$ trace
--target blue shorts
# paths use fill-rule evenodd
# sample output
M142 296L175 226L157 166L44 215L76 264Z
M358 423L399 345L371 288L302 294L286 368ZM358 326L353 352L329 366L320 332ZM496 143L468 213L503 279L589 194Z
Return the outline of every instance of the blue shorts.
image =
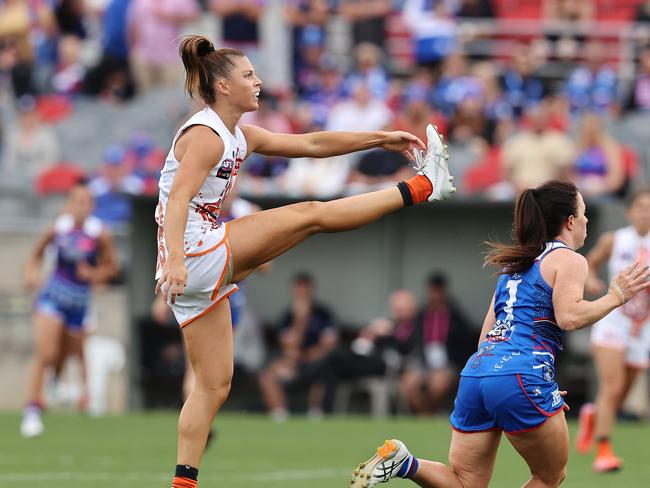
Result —
M564 402L554 381L547 382L535 376L515 374L511 375L476 377L462 376L450 421L453 429L462 432L478 432L492 430L502 430L508 433L520 433L532 430L542 425L547 418L562 411Z
M35 311L55 317L61 321L66 329L71 332L79 332L83 330L86 324L88 308L87 306L67 306L54 299L48 292L43 292L37 298L35 302Z

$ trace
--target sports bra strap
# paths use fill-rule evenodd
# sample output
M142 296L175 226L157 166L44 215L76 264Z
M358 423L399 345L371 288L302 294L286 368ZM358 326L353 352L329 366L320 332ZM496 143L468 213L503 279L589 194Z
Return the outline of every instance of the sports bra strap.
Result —
M552 242L547 242L544 250L536 259L536 261L540 262L549 254L554 251L558 249L572 249L567 245L560 241L550 241Z

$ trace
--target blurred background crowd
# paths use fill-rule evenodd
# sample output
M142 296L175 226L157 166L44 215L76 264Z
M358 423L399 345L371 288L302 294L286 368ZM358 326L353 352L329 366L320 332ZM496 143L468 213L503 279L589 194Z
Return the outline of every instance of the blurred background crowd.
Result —
M113 190L135 194L155 194L157 174L171 129L186 116L187 107L178 96L182 73L177 52L178 37L184 32L207 32L247 53L266 81L260 110L241 121L284 133L320 130L408 130L423 138L425 124L435 122L451 144L462 196L483 194L495 199L509 199L518 190L557 176L575 180L587 196L618 198L627 192L633 179L646 169L645 127L630 123L650 109L649 81L650 71L650 3L633 0L396 0L240 0L3 0L0 4L0 92L2 111L0 168L18 179L28 177L39 194L58 189L64 174L78 170L97 180L93 191L102 197ZM330 197L392 184L401 179L407 162L398 156L370 152L319 161L297 161L253 155L246 164L240 188L244 194ZM125 219L124 209L107 218ZM98 125L96 111L106 115ZM82 137L92 133L91 143Z
M247 53L264 82L259 110L241 120L276 132L299 133L320 130L408 130L423 139L426 125L434 122L448 141L461 201L511 201L518 191L557 177L574 181L590 202L618 201L646 180L650 166L650 1L632 0L0 0L0 230L10 233L59 213L61 196L83 175L96 200L96 214L120 236L129 234L133 221L133 196L156 198L158 178L173 132L198 105L187 100L182 91L183 71L176 47L182 33L208 34L220 46L236 47ZM433 273L416 293L396 286L382 299L390 316L338 330L335 309L313 304L316 276L298 273L292 282L291 303L271 335L258 325L248 335L245 322L239 335L250 340L238 361L254 378L263 405L278 419L287 418L286 386L310 385L306 409L314 415L344 407L354 386L368 391L374 412L387 413L387 398L404 411L424 413L448 404L455 371L475 346L472 330L478 329L448 297L446 275ZM238 180L238 191L244 198L323 199L394 185L410 170L404 157L380 150L320 160L291 160L250 155ZM164 327L172 318L154 307L137 329L144 347L138 355L144 378L143 405L173 403L157 385L182 376L183 358L176 326ZM133 250L121 242L121 267L126 270Z

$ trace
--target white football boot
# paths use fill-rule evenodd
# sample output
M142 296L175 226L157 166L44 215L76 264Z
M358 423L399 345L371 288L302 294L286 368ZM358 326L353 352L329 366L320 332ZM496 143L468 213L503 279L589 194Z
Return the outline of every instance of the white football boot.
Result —
M27 438L31 438L39 436L43 433L44 427L39 409L27 408L24 413L20 428L21 435Z
M359 465L353 472L349 486L351 488L373 488L376 484L386 482L392 478L396 477L403 464L408 460L411 455L405 445L399 440L394 439L392 440L386 440L383 445L377 448L377 453L367 461Z
M443 137L438 132L435 126L429 124L426 129L427 141L427 148L426 152L417 148L413 150L414 157L415 161L411 164L418 173L426 176L430 181L432 185L432 192L427 201L435 201L447 199L457 190L453 185L455 178L450 175L448 165L449 155L447 147L443 142Z

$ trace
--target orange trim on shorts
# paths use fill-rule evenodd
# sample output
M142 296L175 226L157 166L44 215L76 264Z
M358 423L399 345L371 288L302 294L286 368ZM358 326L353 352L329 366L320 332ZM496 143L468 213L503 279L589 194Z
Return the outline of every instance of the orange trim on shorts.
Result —
M212 310L220 303L231 295L239 289L235 284L235 288L227 293L225 295L215 302L202 312L196 316L179 325L182 328L190 324L198 319L202 317Z
M226 250L226 261L222 273L216 286L215 287L211 296L211 300L215 300L218 294L219 290L228 271L229 267L229 263L231 258L231 254L229 245L228 241L225 242Z
M228 223L227 222L223 224L225 227L225 231L224 236L221 241L211 248L197 253L185 253L185 257L196 257L204 255L209 253L215 250L220 246L226 242L227 240L229 229Z

